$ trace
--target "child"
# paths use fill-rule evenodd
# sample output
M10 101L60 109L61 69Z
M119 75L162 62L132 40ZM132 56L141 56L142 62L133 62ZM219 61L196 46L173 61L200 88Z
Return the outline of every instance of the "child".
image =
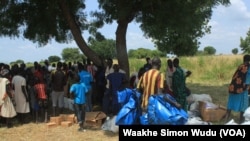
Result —
M36 123L38 119L37 120L38 116L38 109L40 109L41 107L41 111L42 109L45 116L45 122L47 122L47 112L48 104L47 100L46 87L45 83L40 80L41 79L35 78L35 83L34 87L36 96L36 99L38 103L37 103L39 107L36 111Z
M85 112L86 114L85 107L86 99L86 95L88 91L88 90L85 84L84 83L80 83L80 79L79 75L75 75L74 80L75 78L75 83L71 85L70 90L70 94L74 99L74 108L75 114L77 118L78 123L80 128L79 127L78 131L85 131L83 127L85 120Z

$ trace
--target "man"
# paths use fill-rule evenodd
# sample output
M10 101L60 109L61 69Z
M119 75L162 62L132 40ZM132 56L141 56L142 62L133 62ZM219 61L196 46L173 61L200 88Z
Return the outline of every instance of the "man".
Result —
M109 84L109 88L111 92L112 113L115 115L116 115L122 107L121 106L118 102L117 91L124 89L124 85L126 82L126 77L124 73L119 72L119 66L118 64L114 64L113 66L114 72L110 73L107 77L107 79L110 83Z
M51 94L52 100L53 112L53 116L54 116L58 115L56 113L58 107L59 109L59 114L62 114L64 105L64 87L66 84L66 75L64 71L62 70L62 66L63 66L62 62L58 62L57 65L56 71L54 72L52 72L51 76L52 92L52 96Z
M143 67L145 71L147 71L151 69L152 67L151 61L150 57L147 57L146 60L146 65L145 63Z
M107 79L107 76L112 73L114 72L113 65L113 60L110 58L108 58L107 61L107 65L105 71L105 78L106 84L103 96L103 111L107 114L111 113L112 110L111 109L109 105L110 105L110 97L109 97L111 94L111 89L109 88L110 84L109 79ZM123 73L126 74L126 72L124 70L120 69L119 68L119 73Z
M160 58L156 57L152 59L152 68L143 74L143 75L140 79L137 86L137 89L142 90L142 100L141 107L144 112L147 112L148 100L151 95L159 94L163 94L164 84L165 78L164 80L164 75L159 71L161 67L161 62ZM177 107L180 107L180 104L177 103L172 101L166 97L164 97L165 100L171 104Z

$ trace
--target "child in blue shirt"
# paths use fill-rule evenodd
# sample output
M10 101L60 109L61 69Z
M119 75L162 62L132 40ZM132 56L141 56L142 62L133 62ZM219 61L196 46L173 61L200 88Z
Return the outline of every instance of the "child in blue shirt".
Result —
M73 99L74 97L74 108L75 114L77 118L78 123L80 128L79 127L78 131L85 131L83 127L85 120L85 115L86 111L85 109L86 99L86 95L88 91L88 90L85 84L84 83L80 83L80 77L77 75L74 76L75 82L75 83L71 85L70 90L70 94Z

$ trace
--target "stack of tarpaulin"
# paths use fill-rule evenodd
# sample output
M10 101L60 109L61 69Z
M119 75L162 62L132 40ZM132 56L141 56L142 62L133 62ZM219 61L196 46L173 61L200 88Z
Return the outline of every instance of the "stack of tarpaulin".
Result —
M123 105L116 117L115 124L118 125L185 125L185 124L188 120L188 114L185 110L181 109L178 108L165 101L164 98L166 96L173 101L176 101L175 98L168 94L163 94L151 95L149 98L148 104L148 108L146 113L142 112L140 105L141 101L141 93L139 92L135 89L126 88L126 89L117 92L118 98L118 102Z

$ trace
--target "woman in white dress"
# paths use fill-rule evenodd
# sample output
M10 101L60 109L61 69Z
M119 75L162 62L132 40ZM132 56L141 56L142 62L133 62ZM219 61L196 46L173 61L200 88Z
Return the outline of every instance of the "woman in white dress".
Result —
M24 123L24 118L25 114L30 112L30 107L28 94L26 88L26 80L24 76L24 72L17 68L18 69L13 70L14 75L12 79L12 83L14 92L14 97L16 104L15 108L18 115L18 119L21 124Z
M10 83L9 79L7 79L9 74L9 70L5 69L3 70L1 70L0 79L0 116L6 119L6 124L8 128L12 127L13 126L11 120L11 119L16 116L16 112L12 102L11 97L13 97L13 93L10 91L12 91L11 87L11 83Z

